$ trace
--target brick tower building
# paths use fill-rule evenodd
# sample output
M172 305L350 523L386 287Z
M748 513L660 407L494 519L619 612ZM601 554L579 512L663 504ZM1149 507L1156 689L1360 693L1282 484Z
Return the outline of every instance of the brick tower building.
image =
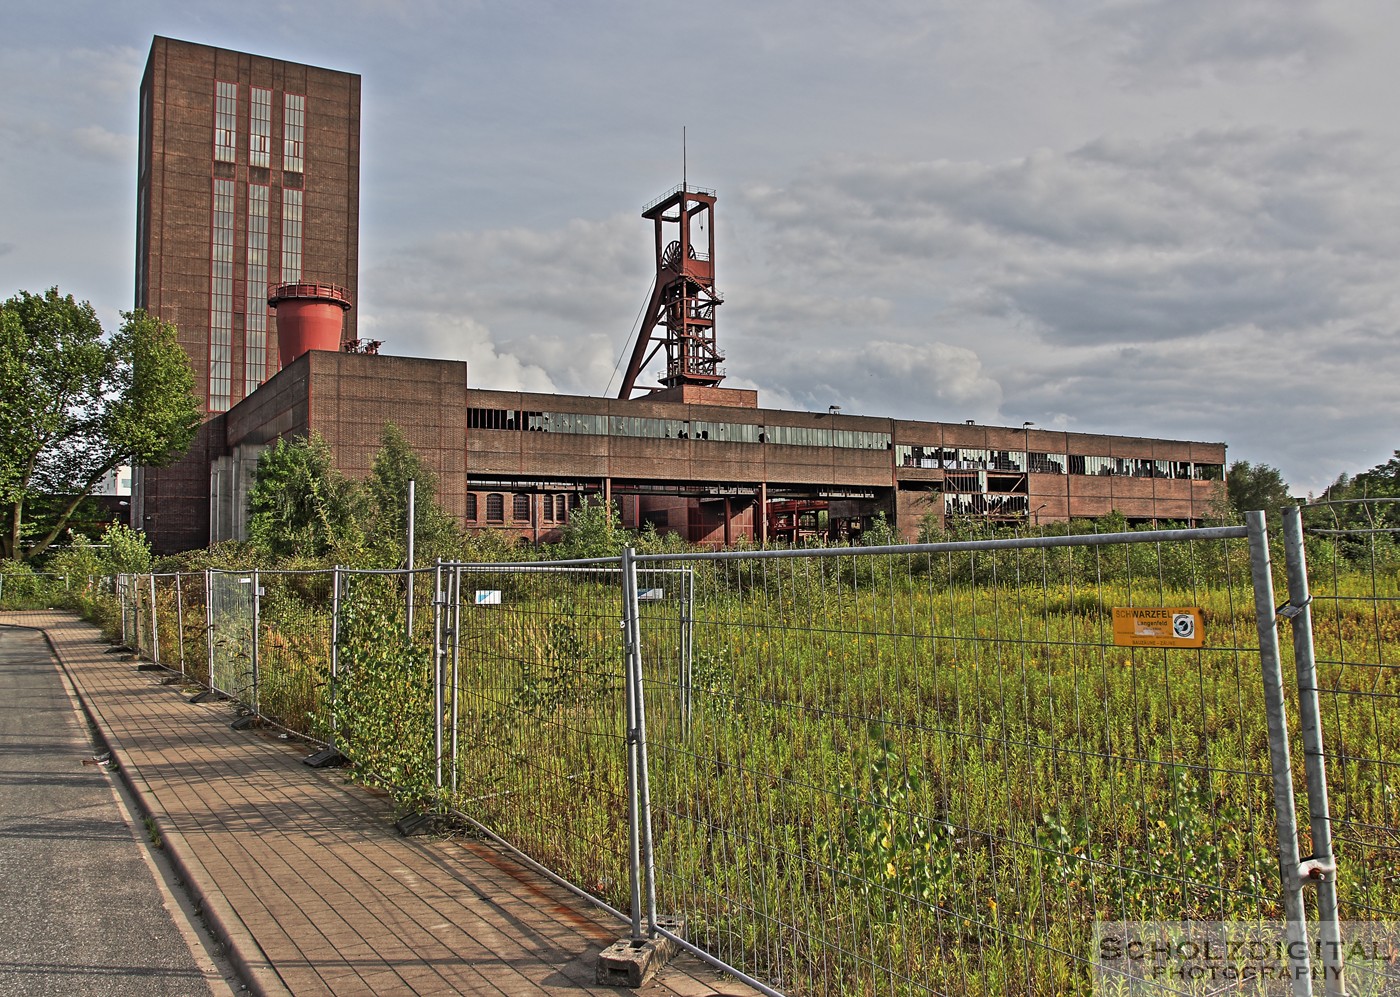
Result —
M277 321L267 302L269 286L303 279L336 284L357 296L359 202L360 76L165 38L155 37L141 84L135 305L175 325L194 368L196 387L208 418L225 412L277 371ZM159 535L162 549L200 546L208 541L209 462L221 445L208 423L184 461L166 468L138 471L133 506L134 523ZM345 317L345 338L355 338L355 311Z

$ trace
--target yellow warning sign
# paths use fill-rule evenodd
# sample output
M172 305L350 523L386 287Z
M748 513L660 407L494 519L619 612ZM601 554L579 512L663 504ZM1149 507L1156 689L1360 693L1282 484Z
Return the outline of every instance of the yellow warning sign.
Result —
M1112 609L1114 644L1118 646L1185 648L1201 648L1204 642L1203 612L1197 607L1172 607L1162 608L1116 607Z

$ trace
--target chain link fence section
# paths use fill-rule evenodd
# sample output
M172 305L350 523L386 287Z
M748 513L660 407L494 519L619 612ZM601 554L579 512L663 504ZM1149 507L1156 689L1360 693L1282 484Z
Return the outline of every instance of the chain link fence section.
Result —
M140 591L139 584L141 576L129 574L118 574L116 581L116 589L120 606L121 634L123 644L139 654L141 645L140 624Z
M1243 528L965 543L922 548L638 557L645 566L687 566L696 573L692 663L687 668L669 652L674 637L642 621L656 912L685 918L687 937L700 954L739 971L775 992L890 994L1055 994L1091 992L1094 922L1281 917L1280 849L1250 555ZM1201 648L1128 647L1115 644L1114 609L1199 609L1205 637ZM688 698L690 723L655 722Z
M1330 830L1338 865L1337 898L1342 921L1400 920L1400 498L1315 503L1303 509L1303 544L1306 554L1320 724L1326 766Z

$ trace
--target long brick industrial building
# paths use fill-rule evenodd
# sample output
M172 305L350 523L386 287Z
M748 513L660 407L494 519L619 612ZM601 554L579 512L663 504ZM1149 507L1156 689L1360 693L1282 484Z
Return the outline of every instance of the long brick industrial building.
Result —
M441 501L470 528L507 530L531 540L551 540L577 504L595 498L616 502L625 526L651 523L702 543L788 538L794 509L824 506L829 526L858 531L881 511L911 539L925 518L969 515L1004 521L1045 522L1120 512L1131 522L1175 521L1197 523L1214 511L1224 462L1224 444L1200 443L758 408L755 392L686 386L631 400L488 390L469 386L469 363L314 351L304 354L210 426L227 454L213 463L211 538L242 536L244 500L258 452L276 437L317 431L327 440L341 469L354 477L367 474L383 423L397 423L441 478Z

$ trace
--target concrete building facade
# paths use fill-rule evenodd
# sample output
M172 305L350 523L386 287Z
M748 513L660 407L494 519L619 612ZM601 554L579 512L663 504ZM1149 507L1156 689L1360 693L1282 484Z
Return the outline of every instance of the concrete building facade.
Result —
M304 279L334 283L356 295L358 278L360 79L357 75L156 36L140 87L135 305L175 325L195 372L197 392L208 417L227 411L277 371L278 327L268 301L268 287ZM217 458L217 433L206 428L183 463L137 474L133 516L138 524L188 546L207 542L209 462ZM345 338L356 338L354 312L346 320Z

